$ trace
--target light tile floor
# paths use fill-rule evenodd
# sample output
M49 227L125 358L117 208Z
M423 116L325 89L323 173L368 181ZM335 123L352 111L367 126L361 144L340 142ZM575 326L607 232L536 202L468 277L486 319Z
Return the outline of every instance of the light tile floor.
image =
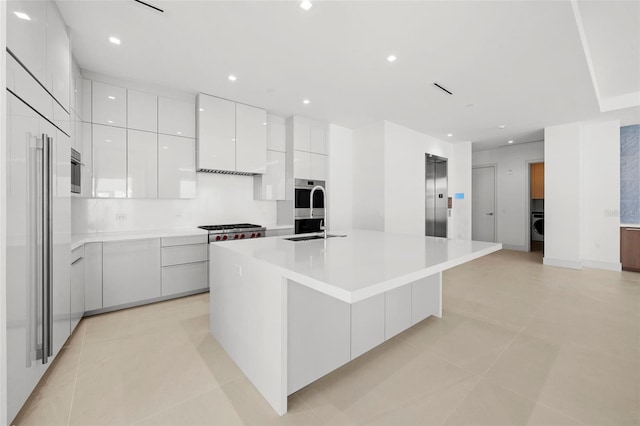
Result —
M585 270L579 271L541 266L541 253L524 253L503 250L444 273L444 318L430 318L289 397L289 414L278 418L208 332L208 295L199 295L84 319L17 418L18 425L114 425L137 424L160 425L324 425L374 424L379 425L640 425L640 274Z

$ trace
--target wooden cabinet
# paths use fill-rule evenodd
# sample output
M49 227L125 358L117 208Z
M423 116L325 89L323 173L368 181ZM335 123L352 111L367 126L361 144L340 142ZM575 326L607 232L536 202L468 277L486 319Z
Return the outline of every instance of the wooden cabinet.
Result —
M103 242L103 307L107 308L114 306L127 304L155 298L161 296L161 264L160 241L159 237L151 239L117 242Z
M123 128L93 124L92 131L93 166L94 197L117 198L126 198L127 161L127 152L126 129Z
M198 169L206 171L227 171L254 174L265 174L267 167L266 155L267 145L267 115L265 110L200 93L197 100L198 118L197 123Z
M531 199L544 199L544 163L536 163L531 165Z
M622 227L621 230L620 239L621 249L620 247L621 257L622 269L630 271L640 272L640 227Z
M161 97L158 97L158 133L186 137L191 138L195 138L196 134L195 123L195 106L193 103Z
M195 139L159 134L158 139L158 198L196 198L196 193L195 144Z

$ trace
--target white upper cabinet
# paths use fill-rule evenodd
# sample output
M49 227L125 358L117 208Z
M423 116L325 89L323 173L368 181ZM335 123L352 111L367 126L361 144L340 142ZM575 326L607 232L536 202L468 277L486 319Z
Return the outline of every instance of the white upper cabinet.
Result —
M318 154L326 154L326 127L312 126L310 128L310 152Z
M69 37L66 31L66 27L53 1L12 0L7 2L7 47L38 81L44 87L52 94L68 113L70 107L70 69L71 65Z
M286 200L286 153L284 152L267 150L267 169L265 174L254 177L254 199L263 200Z
M158 97L158 133L180 136L184 137L195 138L195 105L191 103L162 97Z
M313 180L326 180L326 156L321 154L310 153L310 174L309 178Z
M70 99L71 103L70 107L71 109L71 113L76 115L82 121L83 107L83 81L80 69L75 59L72 59L72 68L71 91Z
M286 152L286 133L285 118L269 114L267 116L267 150Z
M294 178L305 179L312 179L311 172L311 153L304 151L294 150L294 161L293 165L294 171Z
M92 122L92 82L87 79L82 79L82 108L79 112L81 116L82 121L88 123Z
M262 174L266 173L267 154L266 150L267 136L267 115L265 110L259 108L237 103L236 106L236 171L257 174Z
M92 122L98 124L102 124L111 126L126 127L127 112L126 111L126 89L119 87L94 81L92 85Z
M158 139L158 198L196 198L196 193L195 148L195 139L159 134Z
M47 72L46 87L68 113L70 110L70 86L71 70L70 43L65 24L54 1L47 1Z
M119 198L126 198L127 159L127 152L126 129L110 126L106 126L94 124L92 128L93 146L93 170L94 192L94 197Z
M81 124L82 133L81 138L81 147L80 151L82 156L81 175L81 196L84 198L89 198L93 196L92 185L92 154L93 150L92 141L92 124L83 122Z
M293 130L294 134L294 150L305 151L310 152L310 145L311 141L310 136L310 126L307 124L300 121L296 117L294 120L294 126Z
M7 47L30 72L39 81L44 85L46 80L47 36L47 3L43 1L17 0L11 0L6 3L7 33Z
M127 196L130 198L157 198L158 194L158 155L157 151L158 145L158 137L157 133L146 132L128 129L127 134Z
M213 170L230 170L235 171L236 162L235 125L235 102L199 93L198 98L198 169Z
M129 89L127 92L127 129L140 130L150 132L158 132L158 96Z
M266 110L207 95L200 93L198 97L198 170L228 171L257 174L262 174L266 172L267 127L267 117Z

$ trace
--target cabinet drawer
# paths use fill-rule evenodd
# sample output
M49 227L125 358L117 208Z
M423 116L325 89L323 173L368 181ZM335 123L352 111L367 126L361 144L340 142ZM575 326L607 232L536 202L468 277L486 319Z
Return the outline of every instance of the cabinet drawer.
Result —
M173 246L185 245L198 244L208 244L208 234L204 234L202 235L185 236L171 237L166 237L162 238L162 247Z
M73 264L78 260L84 257L84 245L83 245L71 251L70 263Z
M162 296L181 293L189 291L207 288L208 286L207 262L201 262L182 265L162 267Z
M208 248L207 244L195 244L193 245L189 245L166 247L162 247L162 266L168 266L188 263L201 262L207 261Z

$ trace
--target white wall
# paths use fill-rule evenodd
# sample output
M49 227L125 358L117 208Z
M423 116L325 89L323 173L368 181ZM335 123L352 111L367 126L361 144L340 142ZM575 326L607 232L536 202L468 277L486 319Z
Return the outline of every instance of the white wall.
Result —
M329 161L327 185L328 201L328 223L330 230L349 229L353 227L353 130L331 124L329 127Z
M5 180L6 172L6 143L0 143L0 424L4 424L7 420L7 377L6 366L7 362L6 355L6 275L6 190L6 184ZM0 1L0 113L0 130L1 140L5 141L6 129L6 71L6 1Z
M353 131L353 160L352 164L353 174L353 224L354 228L369 229L383 231L385 226L384 210L385 202L385 177L384 162L385 158L384 135L384 122L379 122Z
M581 205L580 196L581 162L580 158L581 144L581 128L579 123L545 128L545 245L544 264L581 269L580 235L581 231Z
M619 249L620 163L619 121L573 123L545 128L545 264L574 268L589 267L616 270L621 270Z
M448 234L450 238L471 239L471 233L471 142L466 142L455 145L405 127L389 122L380 122L354 131L353 166L353 223L356 228L371 229L403 234L424 235L425 227L425 153L448 158L448 188L449 196L453 197L456 192L465 194L465 200L454 200L453 210L448 222Z
M530 183L528 178L530 162L544 161L544 141L502 147L495 149L473 152L473 167L480 166L494 165L496 169L496 240L503 244L504 248L526 251L531 220L529 210L530 198Z
M619 121L609 121L601 123L585 124L582 128L582 147L581 151L582 173L581 188L580 192L582 216L581 229L581 251L582 265L586 267L620 270L620 219L619 215L620 201L620 125Z
M72 198L72 233L103 232L176 228L191 228L203 225L248 222L267 226L276 224L276 201L253 201L253 178L249 176L197 173L197 198L189 200L135 199L90 199ZM116 220L116 214L126 214L126 220Z

